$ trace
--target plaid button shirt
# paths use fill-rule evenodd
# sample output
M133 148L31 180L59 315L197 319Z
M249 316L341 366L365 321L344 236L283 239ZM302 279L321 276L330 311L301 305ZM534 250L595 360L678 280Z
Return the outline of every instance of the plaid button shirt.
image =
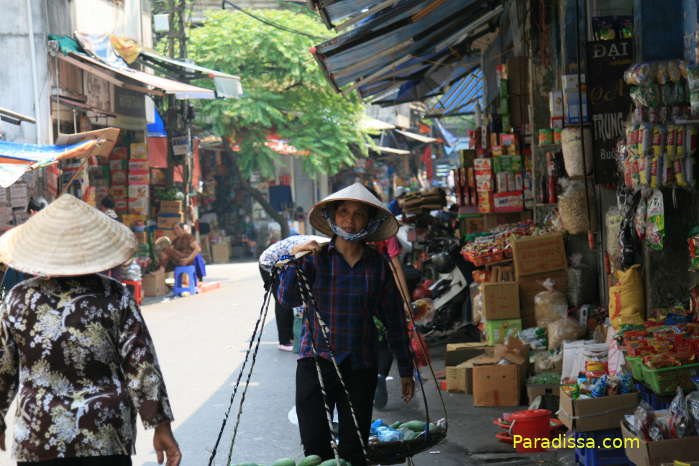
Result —
M385 324L389 346L396 358L401 377L411 377L413 368L404 318L403 305L392 274L385 259L373 249L365 246L362 258L352 268L336 248L334 239L317 255L300 258L298 265L289 265L282 271L277 296L280 302L292 308L303 304L298 288L297 267L301 267L311 286L312 293L318 305L320 315L329 328L329 347L333 350L338 363L350 357L354 368L377 367L377 332L373 319L376 315ZM328 344L323 338L314 314L309 312L302 331L299 358L312 357L311 330L321 357L329 359Z

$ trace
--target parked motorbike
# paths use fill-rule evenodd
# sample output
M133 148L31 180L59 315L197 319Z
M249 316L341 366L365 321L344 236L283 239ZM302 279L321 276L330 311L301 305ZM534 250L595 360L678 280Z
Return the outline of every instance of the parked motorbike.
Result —
M427 279L417 286L413 297L417 299L412 303L420 318L418 320L418 329L423 335L428 343L435 342L451 337L468 337L471 333L477 339L478 330L471 324L472 320L469 287L472 280L471 276L474 266L460 255L460 243L452 237L450 242L443 241L441 252L432 255L423 265L423 278L426 270L432 270L435 274L435 280Z

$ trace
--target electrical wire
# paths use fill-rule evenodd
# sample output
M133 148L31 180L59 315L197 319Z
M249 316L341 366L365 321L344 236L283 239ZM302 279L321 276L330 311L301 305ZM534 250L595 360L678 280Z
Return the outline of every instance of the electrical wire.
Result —
M226 9L226 5L229 5L238 11L268 26L287 32L303 36L314 39L324 41L328 39L323 37L313 35L284 26L273 21L262 18L240 7L233 3L229 0L222 0L222 9Z

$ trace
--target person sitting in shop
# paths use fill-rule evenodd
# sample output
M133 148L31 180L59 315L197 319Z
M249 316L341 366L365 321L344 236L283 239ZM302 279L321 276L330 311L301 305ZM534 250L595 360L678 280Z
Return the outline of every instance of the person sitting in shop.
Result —
M114 207L115 209L115 203L113 199L109 196L102 198L100 205L100 210L105 214L114 220L120 221L119 215L115 212Z
M176 266L181 266L194 265L196 268L197 278L201 281L206 275L205 261L201 255L201 247L192 234L187 232L188 226L181 222L177 222L173 229L175 237L171 245L165 248L161 253L159 259L160 267L166 270L172 270Z

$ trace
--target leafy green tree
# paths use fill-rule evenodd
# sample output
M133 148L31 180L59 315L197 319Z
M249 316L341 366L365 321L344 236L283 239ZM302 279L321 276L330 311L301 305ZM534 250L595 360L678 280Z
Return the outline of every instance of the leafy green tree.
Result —
M283 235L289 234L287 223L267 202L261 192L253 188L247 181L254 172L268 178L274 175L274 160L280 156L264 144L269 133L273 131L303 154L304 167L308 174L321 173L334 174L344 167L353 164L355 157L352 148L364 151L368 136L359 128L358 122L363 112L361 101L356 95L346 97L336 92L328 83L308 49L321 41L318 37L328 36L328 30L311 16L287 10L251 10L254 15L278 25L305 33L304 35L286 31L263 23L240 12L224 11L210 12L203 26L190 31L189 46L189 57L199 64L221 71L240 76L244 92L243 98L198 102L197 111L198 125L216 135L235 141L241 147L238 152L227 151L234 161L243 186L281 226Z

